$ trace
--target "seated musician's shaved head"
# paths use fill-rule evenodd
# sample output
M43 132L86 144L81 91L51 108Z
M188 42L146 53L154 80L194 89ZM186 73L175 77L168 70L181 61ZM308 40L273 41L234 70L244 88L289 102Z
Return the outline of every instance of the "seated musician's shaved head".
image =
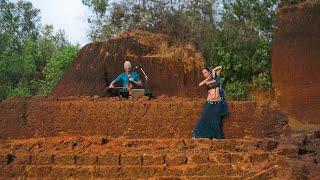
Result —
M125 92L129 92L129 95L131 95L131 90L134 85L142 86L142 82L138 74L137 73L132 71L132 66L130 61L125 61L123 66L125 72L122 73L115 79L110 83L109 88L114 88L114 84L121 82L122 84L122 91Z

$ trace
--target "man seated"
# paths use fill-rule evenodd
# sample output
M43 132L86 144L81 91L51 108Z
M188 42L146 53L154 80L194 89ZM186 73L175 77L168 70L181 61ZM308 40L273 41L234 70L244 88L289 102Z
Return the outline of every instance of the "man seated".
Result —
M117 83L121 81L122 83L122 89L120 90L120 94L123 93L128 93L129 97L132 95L132 91L133 85L137 85L141 86L143 85L141 80L138 74L137 73L132 71L132 67L130 62L129 61L125 61L124 66L124 71L126 71L122 73L115 79L110 83L109 88L114 88L114 84Z

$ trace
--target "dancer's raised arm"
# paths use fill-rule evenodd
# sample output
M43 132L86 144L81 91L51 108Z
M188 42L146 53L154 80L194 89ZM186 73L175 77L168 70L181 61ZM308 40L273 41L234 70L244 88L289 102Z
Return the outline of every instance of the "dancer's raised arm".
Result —
M215 74L219 76L222 70L222 66L218 66L213 69L212 70L213 76L215 76ZM214 74L214 72L215 72L215 73Z

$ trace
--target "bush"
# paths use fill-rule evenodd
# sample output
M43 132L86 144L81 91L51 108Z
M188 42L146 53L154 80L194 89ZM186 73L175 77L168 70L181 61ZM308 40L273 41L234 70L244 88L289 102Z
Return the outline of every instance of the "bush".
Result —
M263 72L258 75L259 76L254 76L253 79L253 85L256 89L266 91L270 89L271 87L271 74L268 72Z
M226 84L225 89L227 99L238 100L243 100L250 99L251 97L249 93L249 88L247 84L248 83L237 81L236 82L228 83Z
M41 87L39 91L39 94L48 94L60 79L64 72L75 57L79 49L77 46L67 46L53 54L52 57L47 64L43 72L45 76L45 79L41 81Z
M27 96L31 95L31 92L29 88L27 87L14 87L8 86L10 87L6 87L4 90L4 99L7 99L15 95L22 96Z

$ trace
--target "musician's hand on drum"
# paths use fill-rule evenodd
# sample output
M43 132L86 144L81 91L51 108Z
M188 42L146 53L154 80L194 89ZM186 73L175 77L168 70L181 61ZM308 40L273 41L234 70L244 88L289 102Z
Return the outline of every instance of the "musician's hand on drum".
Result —
M115 85L111 84L110 83L109 88L114 88L114 86Z

